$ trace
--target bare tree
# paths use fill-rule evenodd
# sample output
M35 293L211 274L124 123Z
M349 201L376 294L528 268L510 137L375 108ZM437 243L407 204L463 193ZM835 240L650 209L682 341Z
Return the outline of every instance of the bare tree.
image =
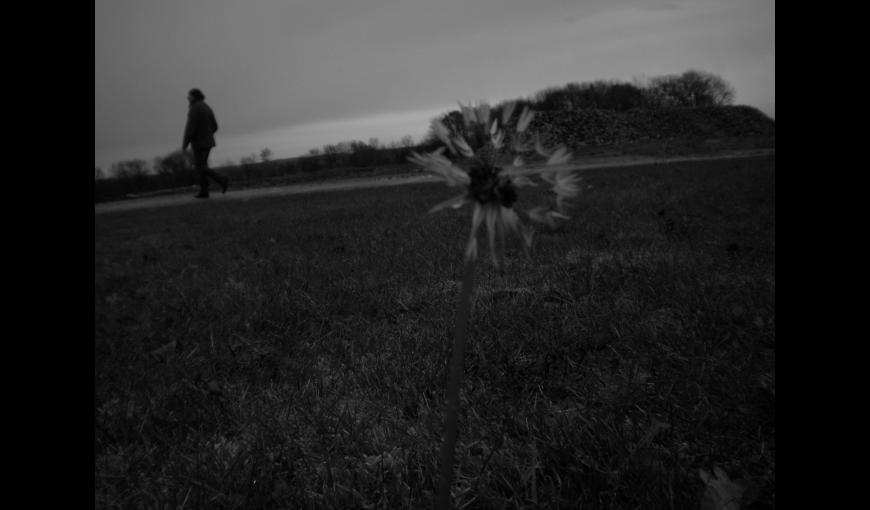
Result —
M713 105L732 105L735 99L736 92L733 86L722 78L711 73L695 71L690 71L686 74L693 73L696 78L701 81L708 96Z
M263 148L260 152L261 161L264 162L268 162L270 159L273 153L272 152L269 148Z
M189 153L178 150L154 159L154 169L158 175L163 175L167 174L174 175L188 174L193 171L194 167L190 157Z
M134 159L130 160L120 161L112 164L110 173L115 177L123 179L126 178L142 178L148 174L148 169L147 162L142 159Z
M240 158L240 162L239 163L243 170L246 181L252 178L254 174L254 170L256 163L256 155L252 153L251 155Z
M111 165L110 174L116 179L124 193L130 193L143 191L147 188L149 179L148 178L149 169L146 161L142 159L132 159L114 163Z
M735 95L734 87L717 75L701 71L689 70L680 75L669 75L657 77L650 80L650 85L647 92L651 102L660 107L670 107L679 106L686 107L719 106L728 105L733 103Z

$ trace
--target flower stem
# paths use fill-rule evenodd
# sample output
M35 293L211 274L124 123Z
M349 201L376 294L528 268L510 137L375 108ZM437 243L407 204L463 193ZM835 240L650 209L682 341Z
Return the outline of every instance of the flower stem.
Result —
M455 334L447 390L447 396L448 404L445 423L445 435L441 451L441 468L437 507L441 510L447 510L451 508L450 488L453 480L453 466L455 455L455 449L458 433L458 415L460 400L459 396L464 368L464 357L466 344L467 328L471 305L471 298L474 276L475 262L466 257L464 263L464 271L461 292L456 313Z

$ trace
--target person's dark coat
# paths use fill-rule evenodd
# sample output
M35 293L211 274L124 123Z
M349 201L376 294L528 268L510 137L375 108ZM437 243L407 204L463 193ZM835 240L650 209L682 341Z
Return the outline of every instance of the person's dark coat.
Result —
M210 148L216 145L214 134L218 129L218 125L212 110L204 101L197 101L190 105L182 146L184 150L190 143L194 150Z

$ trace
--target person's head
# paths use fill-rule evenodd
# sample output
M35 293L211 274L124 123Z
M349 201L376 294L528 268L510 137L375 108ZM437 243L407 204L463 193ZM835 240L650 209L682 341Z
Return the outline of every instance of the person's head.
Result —
M205 100L205 97L201 90L197 88L194 88L189 91L188 96L188 102L192 103Z

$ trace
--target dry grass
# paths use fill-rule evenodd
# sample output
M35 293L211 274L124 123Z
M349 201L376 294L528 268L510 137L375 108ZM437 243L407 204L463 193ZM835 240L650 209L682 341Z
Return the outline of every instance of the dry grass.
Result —
M215 203L95 215L95 507L102 508L418 508L430 505L437 482L445 371L468 213L425 214L427 209L452 193L441 185L411 185L404 187ZM717 465L749 486L748 500L775 504L775 238L774 157L587 171L586 188L566 228L539 236L530 259L517 246L503 275L488 268L479 273L470 326L454 492L457 508L697 508L703 488L697 469Z

